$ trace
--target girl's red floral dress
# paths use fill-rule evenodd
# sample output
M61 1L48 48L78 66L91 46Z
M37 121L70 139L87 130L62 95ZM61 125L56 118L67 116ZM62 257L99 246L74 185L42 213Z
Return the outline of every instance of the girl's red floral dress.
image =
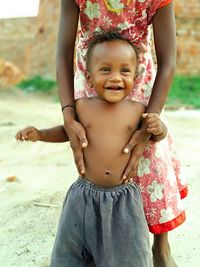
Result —
M149 37L149 26L156 11L173 1L171 0L75 0L80 10L80 17L76 47L76 67L74 85L75 99L94 96L96 93L87 84L84 77L85 69L85 55L87 50L88 42L94 31L100 31L101 29L108 30L112 28L120 28L122 34L130 40L137 47L138 53L138 66L137 75L134 88L128 98L148 104L155 76L155 69L153 65ZM181 172L179 160L178 160L171 137L169 136L160 142L149 142L140 160L136 181L139 185L141 189L144 204L144 208L149 228L152 233L157 234L169 231L177 227L185 221L185 213L181 199L187 195L187 189L186 182Z

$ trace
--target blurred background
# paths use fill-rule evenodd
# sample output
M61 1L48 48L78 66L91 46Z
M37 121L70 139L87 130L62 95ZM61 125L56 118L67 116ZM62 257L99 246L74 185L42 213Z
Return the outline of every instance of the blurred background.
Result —
M56 87L55 78L55 55L60 1L50 0L18 0L14 1L10 0L6 1L1 0L0 11L0 88L5 88L5 86L18 84L22 80L27 79L27 83L18 85L26 90L50 90ZM174 0L175 7L177 30L177 70L172 89L169 95L168 105L173 106L177 106L183 105L187 107L200 107L200 95L199 91L200 77L200 21L200 0ZM6 18L10 16L15 18Z
M77 174L69 144L31 143L17 143L14 137L17 131L28 125L33 125L39 128L51 127L63 123L57 92L55 74L55 59L58 23L60 8L60 0L0 0L0 229L0 267L48 267L50 257L63 200L67 189L76 178ZM177 30L177 67L175 76L166 106L169 123L183 167L183 173L188 181L189 195L185 201L187 218L185 223L170 233L170 242L173 254L179 267L200 267L200 233L199 229L200 213L200 166L199 162L200 142L200 29L200 0L174 0L175 7Z

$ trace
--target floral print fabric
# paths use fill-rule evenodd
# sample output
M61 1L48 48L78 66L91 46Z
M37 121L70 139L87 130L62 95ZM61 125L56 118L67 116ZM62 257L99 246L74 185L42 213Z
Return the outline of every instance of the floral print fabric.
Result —
M157 234L171 230L184 222L185 216L183 204L181 199L187 195L187 191L186 180L181 172L180 163L177 157L173 142L169 134L164 140L157 142L149 141L149 142L140 160L136 181L140 186L144 204L144 208L150 231Z
M77 36L76 51L76 68L74 82L75 99L86 97L90 97L96 95L95 91L87 85L84 74L86 69L85 56L90 38L95 31L100 31L101 29L108 30L112 28L120 28L122 34L134 44L138 52L138 63L137 74L134 87L128 98L133 100L140 101L147 105L150 97L155 75L155 69L153 65L149 37L149 26L152 22L152 19L157 10L170 3L173 0L75 0L80 10L80 18ZM174 150L173 143L169 135L165 140L155 143L150 141L143 155L140 160L138 171L137 182L140 185L144 202L144 207L150 230L155 233L159 233L173 229L183 222L185 218L184 211L180 199L186 195L187 189L186 184L180 172L180 165ZM116 12L111 12L108 7L109 7Z

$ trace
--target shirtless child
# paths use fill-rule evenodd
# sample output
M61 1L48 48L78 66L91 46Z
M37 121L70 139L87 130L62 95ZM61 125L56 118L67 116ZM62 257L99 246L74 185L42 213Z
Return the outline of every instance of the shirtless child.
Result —
M124 154L123 149L138 126L142 117L146 120L147 130L156 142L166 137L167 127L162 123L157 114L150 114L142 115L146 109L142 103L125 99L134 87L134 80L137 63L136 52L132 44L117 32L99 34L89 45L87 56L87 70L86 77L89 86L95 90L97 97L76 99L76 113L79 120L86 130L88 145L84 150L85 173L84 177L80 177L69 189L64 203L51 261L51 267L76 267L80 266L91 267L152 267L148 236L148 229L144 215L142 201L139 188L134 182L123 183L122 174L129 160L130 154ZM39 130L34 127L29 127L17 132L16 140L59 142L69 141L62 125L50 129ZM65 108L74 108L70 105Z

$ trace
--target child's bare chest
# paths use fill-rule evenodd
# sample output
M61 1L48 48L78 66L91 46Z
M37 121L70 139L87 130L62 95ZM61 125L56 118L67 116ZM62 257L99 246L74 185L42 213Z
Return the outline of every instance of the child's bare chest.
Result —
M135 112L134 106L128 105L122 105L100 102L91 100L84 103L83 106L81 103L78 107L78 118L84 127L86 131L87 135L93 135L93 133L99 135L103 138L105 135L105 138L118 135L122 135L125 137L133 133L138 126L140 120L140 116L138 112Z
M100 102L91 100L81 103L77 105L77 114L81 123L85 128L88 141L88 147L84 149L84 156L87 178L96 184L107 185L114 185L120 183L120 178L129 159L130 154L124 154L123 150L132 135L138 127L141 115L141 112L134 112L135 108L130 105L113 105L109 103Z

